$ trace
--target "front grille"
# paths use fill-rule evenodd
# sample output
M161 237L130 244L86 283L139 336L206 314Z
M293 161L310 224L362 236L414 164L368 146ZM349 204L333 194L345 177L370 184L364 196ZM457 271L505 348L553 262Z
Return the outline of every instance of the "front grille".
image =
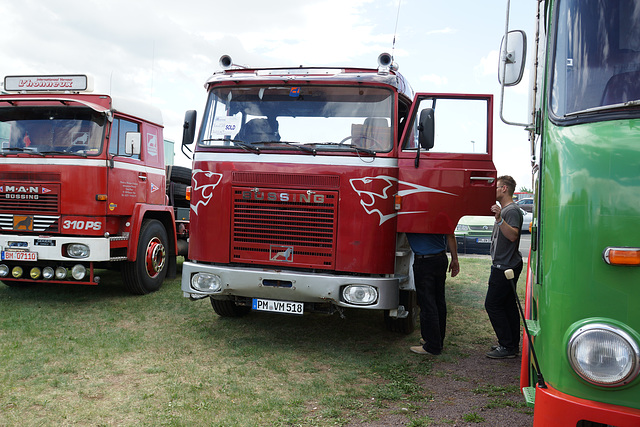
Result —
M279 190L269 189L250 189L242 187L234 187L232 230L232 261L241 262L316 268L333 268L335 257L334 251L336 230L338 191Z
M29 215L59 215L59 208L60 183L51 183L32 181L0 181L0 213L8 214Z
M27 198L35 195L23 194L14 194L6 193L4 194L0 194L0 212L14 212L22 214L57 214L59 211L59 199L58 194L37 194L38 199Z

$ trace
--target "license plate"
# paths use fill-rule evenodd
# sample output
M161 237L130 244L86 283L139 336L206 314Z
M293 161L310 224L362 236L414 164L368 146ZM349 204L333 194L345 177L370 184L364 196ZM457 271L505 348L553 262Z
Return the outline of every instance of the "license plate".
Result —
M37 261L37 252L17 251L2 251L1 256L2 260L13 261Z
M304 304L300 302L279 301L275 300L259 299L253 299L252 306L253 309L259 311L264 311L280 313L301 315L303 314Z
M490 243L491 241L491 239L489 238L477 238L476 241L478 243Z

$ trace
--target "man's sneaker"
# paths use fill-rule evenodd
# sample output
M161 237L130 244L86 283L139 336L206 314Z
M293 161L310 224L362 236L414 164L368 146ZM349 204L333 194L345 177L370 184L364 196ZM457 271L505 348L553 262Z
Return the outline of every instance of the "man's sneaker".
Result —
M498 347L485 354L489 358L496 359L515 358L516 354L515 350L506 348L507 347L500 346L496 346Z
M491 350L495 350L501 347L500 346L499 344L498 344L491 346ZM515 351L516 356L519 352L519 350L517 347L515 350Z
M441 353L433 353L426 350L421 345L419 346L414 346L410 347L410 350L414 353L424 355L431 355L436 356L440 354Z

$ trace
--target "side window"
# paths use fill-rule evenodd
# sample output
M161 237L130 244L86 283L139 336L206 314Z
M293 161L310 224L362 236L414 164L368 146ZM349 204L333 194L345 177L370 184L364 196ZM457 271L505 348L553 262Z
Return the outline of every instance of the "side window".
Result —
M140 132L140 124L124 119L118 118L114 118L112 125L111 136L109 147L109 153L113 155L126 156L125 151L126 132ZM128 157L138 159L141 157L137 154Z
M487 114L487 100L440 98L436 100L431 98L422 98L419 102L417 114L413 117L420 117L420 112L426 108L433 108L434 119L435 141L434 147L428 151L439 153L469 153L484 154L488 153L487 125L488 121ZM418 145L418 120L414 119L402 150L416 150Z

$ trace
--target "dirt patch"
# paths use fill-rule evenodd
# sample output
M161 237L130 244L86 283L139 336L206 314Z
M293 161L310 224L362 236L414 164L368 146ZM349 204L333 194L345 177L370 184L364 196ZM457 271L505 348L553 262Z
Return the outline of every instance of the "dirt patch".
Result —
M426 404L394 405L384 417L369 423L358 423L359 426L478 426L482 425L518 427L533 426L533 409L527 407L519 389L520 357L514 359L496 360L486 358L484 353L489 350L479 345L472 349L469 356L454 359L447 357L446 352L434 360L433 370L429 375L419 377L418 382L430 397Z

